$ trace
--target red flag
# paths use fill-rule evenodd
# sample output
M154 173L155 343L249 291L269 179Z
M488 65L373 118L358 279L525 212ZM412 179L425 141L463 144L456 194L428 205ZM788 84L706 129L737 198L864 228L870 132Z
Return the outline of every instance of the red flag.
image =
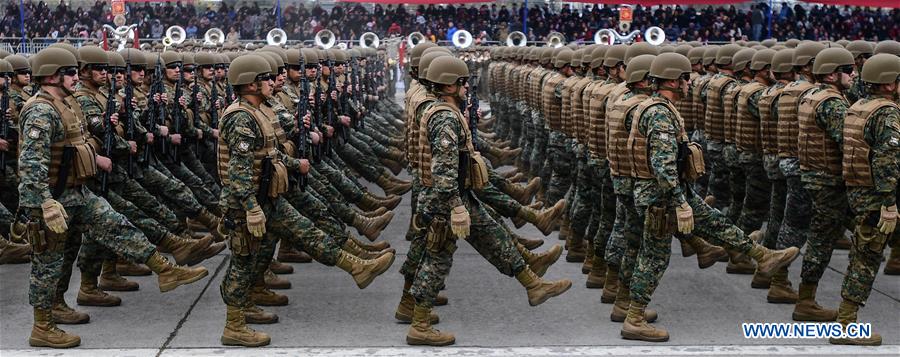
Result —
M140 38L139 33L137 27L133 28L134 35L134 39L133 46L135 49L140 49L140 44L139 40Z
M104 30L102 33L102 47L106 52L108 49L108 45L107 32Z

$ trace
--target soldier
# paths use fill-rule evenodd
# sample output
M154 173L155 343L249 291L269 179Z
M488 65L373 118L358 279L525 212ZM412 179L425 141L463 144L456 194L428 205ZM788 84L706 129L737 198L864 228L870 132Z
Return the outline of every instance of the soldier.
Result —
M18 111L15 101L16 96L14 87L16 82L11 78L17 76L12 65L5 60L0 60L0 85L3 89L2 101L10 106L7 113L0 113L0 122L6 131L0 139L0 152L2 156L0 164L0 187L4 193L0 199L0 230L7 231L14 221L14 217L7 205L14 208L17 204L18 200L17 194L16 162L16 127L18 116ZM10 241L4 234L0 232L0 264L22 264L30 261L31 248L29 244ZM9 56L5 58L13 58L16 56Z
M868 300L878 267L883 258L883 249L897 238L896 230L897 218L897 179L900 175L898 160L900 156L900 108L897 104L900 85L900 58L889 54L878 54L868 59L862 68L861 78L867 94L848 109L843 129L842 175L847 187L847 196L855 217L856 227L851 248L849 265L841 290L842 301L837 312L837 321L844 326L857 321L857 310ZM828 341L833 344L868 345L880 345L882 340L880 335L874 333L868 338L832 338Z
M35 320L29 344L36 347L70 348L80 344L80 338L57 328L51 316L51 308L57 295L61 277L67 280L73 257L79 246L78 234L90 232L89 238L131 261L142 262L159 275L160 290L165 292L184 284L195 282L209 274L205 268L184 268L173 265L153 249L142 233L119 214L111 209L107 201L94 195L83 183L95 174L98 167L109 172L111 164L108 158L95 154L95 145L87 135L80 108L71 96L78 80L77 62L71 53L57 48L47 48L32 58L34 74L41 89L24 105L20 128L23 134L19 168L20 182L20 210L30 217L27 235L34 248L29 299L34 309ZM74 232L68 232L70 223Z
M809 235L807 239L807 249L803 261L798 300L792 316L796 321L834 321L838 311L821 307L814 301L817 285L831 258L834 243L850 224L847 214L849 210L845 188L841 175L841 152L843 121L849 104L841 92L851 87L851 76L854 72L854 58L850 52L842 48L828 48L816 54L812 71L818 85L802 97L798 114L799 124L798 151L802 185L811 197L812 207Z
M868 41L860 40L856 40L847 44L846 49L851 52L855 59L855 66L859 72L862 68L867 59L873 55L874 49L874 45ZM854 81L852 87L845 92L847 98L849 103L854 103L860 99L863 95L864 83L858 76Z
M342 250L332 237L315 228L280 196L288 189L288 169L306 171L309 164L306 160L286 156L277 149L279 144L270 120L259 107L271 95L274 84L271 74L271 67L264 58L254 54L246 54L232 61L229 67L229 81L240 98L230 105L223 116L220 126L218 165L224 188L222 197L228 209L225 216L232 252L232 258L221 286L221 293L227 309L227 318L221 342L226 345L259 346L269 344L269 335L248 328L242 309L251 308L248 291L254 279L266 265L259 263L270 258L277 238L306 251L323 264L335 265L351 274L359 287L364 288L392 264L394 256L391 252L373 260L363 260ZM266 230L273 232L266 237Z
M526 289L530 305L535 306L566 291L571 285L571 281L546 282L536 275L517 253L509 236L471 193L471 189L479 189L487 183L487 168L474 149L468 125L460 110L466 94L464 86L469 74L466 64L461 60L446 55L433 60L429 67L426 79L434 85L430 89L437 98L435 104L424 113L420 125L420 152L418 157L423 187L416 213L416 226L427 227L425 255L412 285L411 292L415 300L412 323L407 334L407 344L444 345L455 343L455 336L432 329L430 313L437 293L449 271L457 239L464 238L504 274L516 277Z

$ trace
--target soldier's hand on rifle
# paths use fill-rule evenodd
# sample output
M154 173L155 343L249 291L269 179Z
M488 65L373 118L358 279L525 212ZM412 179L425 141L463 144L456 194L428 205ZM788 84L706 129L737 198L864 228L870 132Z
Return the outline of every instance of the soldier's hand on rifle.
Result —
M351 123L351 119L349 116L341 115L340 117L339 115L340 122L343 126L348 127L349 127Z
M130 147L130 153L133 154L137 153L137 143L134 141L127 141Z
M332 100L336 100L338 99L337 96L337 92L335 91L331 91L331 95L330 95Z
M186 108L188 104L188 98L187 96L183 96L179 98L178 101L181 106Z
M4 152L9 150L9 142L3 139L0 139L0 151L4 151Z
M201 129L195 129L197 134L196 135L198 140L204 139L203 138L203 133Z
M95 159L95 161L98 167L102 170L107 172L111 172L112 167L112 163L110 158L103 156L97 155Z
M219 130L217 129L212 129L212 134L213 138L218 139L219 137Z
M321 137L319 132L317 131L313 131L315 132L311 132L310 135L311 141L313 145L318 145L321 140Z
M7 109L5 113L3 113L4 117L3 119L6 120L12 120L12 108L11 107Z
M224 105L224 101L220 98L219 98L215 101L215 105L216 109L221 109Z
M304 127L308 129L310 128L311 124L311 114L307 113L302 119Z
M61 234L67 231L68 228L67 223L68 216L63 206L57 201L53 199L48 199L41 204L43 220L46 226L53 232L57 234Z
M148 132L147 134L146 132L146 143L149 144L153 144L154 140L154 136L153 133Z
M325 93L323 91L320 95L320 99L321 101L325 101L327 98Z
M304 175L308 174L310 168L310 164L308 159L300 159L300 164L299 169L300 173Z
M118 126L118 117L119 117L118 113L114 113L110 115L110 122L111 122L113 126Z
M176 145L180 145L181 143L181 138L182 140L181 134L171 134L170 137L172 144Z
M168 127L166 126L160 125L159 124L158 129L160 136L164 137L168 136Z
M326 131L326 137L328 138L332 137L334 133L334 129L333 127L329 125L325 125Z

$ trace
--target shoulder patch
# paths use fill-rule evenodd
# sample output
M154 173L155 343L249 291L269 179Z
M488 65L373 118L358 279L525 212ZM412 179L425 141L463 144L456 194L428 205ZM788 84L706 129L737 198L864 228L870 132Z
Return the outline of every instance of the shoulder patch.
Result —
M41 132L39 129L33 128L29 131L28 136L33 139L37 139L40 137L41 133Z
M238 142L237 149L242 152L247 152L249 149L250 145L249 143L245 141Z

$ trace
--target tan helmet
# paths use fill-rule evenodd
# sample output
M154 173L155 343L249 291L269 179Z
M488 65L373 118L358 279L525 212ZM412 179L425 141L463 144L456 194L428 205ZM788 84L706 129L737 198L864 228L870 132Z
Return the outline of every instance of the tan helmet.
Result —
M843 48L836 47L834 48L827 48L818 53L814 61L812 73L817 75L824 74L828 74L837 71L840 66L851 66L855 64L854 58L850 51Z
M625 71L625 83L630 84L635 83L646 79L647 75L650 71L652 63L657 56L649 54L640 55L633 58L627 63Z
M627 64L631 59L640 55L648 54L652 55L656 55L659 53L657 47L646 42L638 42L632 44L628 46L624 56L623 61Z
M571 63L574 52L567 48L558 53L555 58L555 68L562 68Z
M571 66L575 68L579 68L582 66L582 62L584 51L584 49L579 49L574 51L573 52L572 57L570 63Z
M109 61L108 64L111 67L119 67L124 68L126 65L124 58L118 53L114 51L108 51L107 53Z
M298 66L301 61L301 57L303 57L302 53L302 49L290 49L285 51L286 52L287 60L285 63L286 66ZM305 64L305 59L304 62Z
M423 51L421 55L423 56L426 54L434 52L441 52L449 54L453 54L450 50L444 47L436 46L432 46L434 47L427 48Z
M56 74L59 69L71 67L78 67L78 62L75 56L68 51L62 48L58 48L48 47L31 57L32 76L37 77L50 76Z
M419 73L420 79L426 78L431 64L436 58L446 56L451 56L451 55L442 51L434 51L423 55L420 60Z
M658 53L663 54L661 53L665 53L676 52L676 47L675 47L671 45L664 45L658 47Z
M288 60L287 53L287 51L283 48L279 46L267 45L262 48L261 51L264 51L274 53L279 56L282 60L282 62L284 62Z
M29 70L30 66L28 61L25 57L21 55L15 54L16 55L11 55L4 58L5 60L9 62L12 67L14 71Z
M688 57L688 56L690 52L694 47L691 46L687 44L681 44L674 48L674 52L675 52L682 55L686 57Z
M165 51L160 54L161 61L164 66L169 66L169 65L182 62L182 59L178 52L170 51Z
M197 66L215 66L217 58L214 54L206 52L198 52L194 57Z
M861 78L864 82L875 84L886 84L893 83L900 80L900 57L889 54L876 54L870 58L862 65Z
M650 76L656 78L671 80L677 79L686 73L691 73L691 64L687 57L676 53L665 53L655 57L650 67Z
M182 64L184 66L192 66L196 65L196 63L194 59L194 53L190 52L185 52L181 54Z
M900 56L900 42L892 40L886 40L880 42L876 44L873 53L875 54L879 54L883 53L892 54L896 56Z
M256 82L257 75L270 74L271 68L268 61L260 55L251 53L239 56L232 61L229 66L228 76L228 80L231 85L244 85Z
M271 56L274 60L276 64L276 71L285 67L285 64L281 56L276 52L267 51L263 51L263 53L267 53L271 55Z
M734 56L742 49L739 45L735 44L728 44L719 48L716 54L715 60L715 64L719 66L724 66L733 65Z
M303 55L305 64L308 65L318 64L320 62L318 56L317 52L315 50L307 48L303 48L302 50L301 48L301 54Z
M777 40L775 39L766 39L761 42L761 45L770 48L776 45L777 44Z
M59 48L67 51L71 53L77 60L78 56L78 50L71 44L67 42L60 42L49 45L48 48Z
M874 46L867 41L860 40L856 40L849 43L844 47L852 53L855 58L861 55L865 55L869 56L873 54L874 50Z
M607 49L603 63L603 67L613 67L620 63L624 62L625 54L627 50L627 46L623 44L618 44L612 46Z
M582 66L586 67L590 67L591 64L593 60L593 52L594 48L589 46L590 47L585 48L582 53Z
M771 67L772 72L777 73L786 73L790 72L794 70L793 64L793 60L795 49L789 48L778 50L772 58Z
M703 54L703 58L702 62L703 66L708 66L714 64L720 46L716 45L707 46Z
M425 41L418 44L411 49L410 54L410 65L415 68L418 67L420 59L426 49L437 46L437 45L431 42Z
M334 58L334 62L337 64L347 63L349 58L348 54L344 51L339 49L331 49L332 52L333 50Z
M148 65L146 59L147 57L139 50L132 48L126 48L118 52L123 58L127 65L129 62L132 66L136 66L147 67Z
M78 49L78 56L80 67L83 68L87 65L107 65L109 61L108 55L104 50L99 47L95 46L85 46Z
M468 67L465 62L460 59L453 56L440 56L431 62L426 80L432 83L447 85L451 85L455 83L461 78L465 78L469 77L469 72Z
M547 65L552 63L554 58L553 52L554 52L552 48L545 47L540 49L540 64L543 65Z
M850 41L845 39L841 39L837 41L835 41L836 44L842 46L840 47L846 48L850 42Z
M753 55L750 66L750 69L756 71L763 70L767 66L772 65L772 60L777 51L767 48L762 50L758 51Z
M794 53L794 57L793 66L805 66L815 59L819 52L827 48L824 46L826 45L816 42L809 41L798 44L796 48Z
M4 59L0 59L0 74L4 75L5 76L12 76L14 72L12 65L7 61Z
M784 44L787 48L796 48L800 44L800 40L791 38L785 41Z
M12 54L4 49L0 49L0 59L4 59L9 56Z
M262 51L258 51L254 52L261 57L263 57L268 65L269 69L269 73L273 75L278 75L278 65L276 59L274 58L278 56L273 53Z
M703 59L703 55L705 51L706 50L702 47L692 47L689 51L686 56L688 58L692 65L701 63Z
M751 61L757 50L750 48L743 48L736 53L732 59L732 68L736 71L741 71L747 68L748 65Z

